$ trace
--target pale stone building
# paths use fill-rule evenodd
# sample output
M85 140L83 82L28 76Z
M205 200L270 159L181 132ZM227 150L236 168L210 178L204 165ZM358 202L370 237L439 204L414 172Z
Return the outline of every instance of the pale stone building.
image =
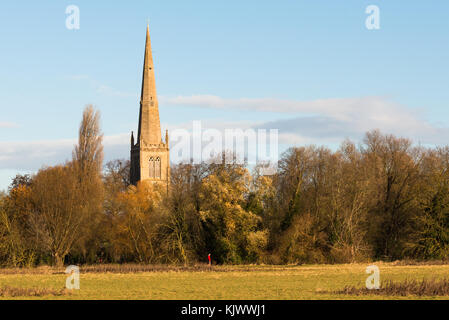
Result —
M148 25L147 29L141 93L137 141L135 141L133 132L131 135L131 149L130 180L132 184L136 185L138 181L150 181L156 183L161 183L168 186L170 165L169 162L169 155L168 132L166 131L165 141L162 142L158 105L155 82L155 77L150 38Z

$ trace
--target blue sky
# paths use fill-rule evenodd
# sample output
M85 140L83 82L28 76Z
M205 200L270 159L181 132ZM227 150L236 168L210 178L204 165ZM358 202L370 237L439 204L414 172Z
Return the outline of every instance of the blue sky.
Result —
M347 137L359 142L365 131L378 128L385 132L406 136L425 144L445 144L449 139L449 90L448 86L449 56L449 2L445 0L419 1L304 0L278 1L73 1L1 1L0 9L0 190L6 188L12 176L19 172L33 172L45 165L50 165L70 159L82 111L86 104L92 103L101 111L106 160L129 157L129 131L136 130L146 25L149 18L162 128L188 127L192 120L201 120L212 128L245 127L278 128L282 147L313 143L334 146ZM368 30L365 26L367 5L377 5L380 9L380 30ZM65 25L67 6L74 4L80 8L80 30L68 30Z

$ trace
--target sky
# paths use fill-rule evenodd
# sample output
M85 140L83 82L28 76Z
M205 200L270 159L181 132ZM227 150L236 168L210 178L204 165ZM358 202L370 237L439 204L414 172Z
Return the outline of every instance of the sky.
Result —
M424 145L443 145L449 141L449 25L447 0L413 1L348 0L212 1L44 1L1 1L0 9L0 190L5 190L16 173L32 173L43 167L70 160L83 108L92 103L101 113L106 160L129 157L130 132L137 127L146 26L149 21L162 129L190 128L193 120L201 120L205 128L271 128L279 130L280 152L291 146L314 144L335 147L345 139L361 142L366 131L374 129L410 138ZM66 7L75 4L79 9L79 29L67 29ZM379 29L368 29L365 24L367 18L366 7L376 5L379 9Z

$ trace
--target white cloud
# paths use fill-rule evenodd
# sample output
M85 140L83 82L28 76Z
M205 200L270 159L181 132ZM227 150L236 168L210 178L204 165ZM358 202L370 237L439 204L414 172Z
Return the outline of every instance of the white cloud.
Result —
M96 90L96 92L102 94L110 96L119 97L136 97L136 94L134 94L126 92L121 91L108 86L96 83L93 83L92 86L94 86Z
M365 108L364 105L371 106L379 102L383 104L387 101L380 97L344 98L321 99L310 101L304 101L288 100L268 98L244 98L232 99L222 98L218 96L210 95L191 95L193 96L161 97L161 101L168 104L183 105L211 108L225 109L232 108L237 109L252 110L262 112L299 113L322 113L339 115L359 110L360 107Z
M73 75L67 76L67 79L74 80L85 80L89 79L89 76L84 74L80 74L78 75Z
M378 129L384 132L412 138L419 142L434 144L445 143L449 137L449 128L438 127L425 120L425 115L417 110L411 109L384 97L370 97L321 99L310 101L302 101L275 99L270 98L260 99L243 98L237 99L228 99L210 95L191 95L193 96L162 97L160 102L170 105L178 105L220 109L227 109L248 110L256 112L270 112L291 114L292 118L285 120L276 120L263 124L262 128L276 128L280 130L280 137L284 137L286 142L297 142L309 141L315 143L334 143L345 138L360 139L366 131Z
M80 74L82 75L72 75L67 77L67 79L75 81L83 81L87 82L90 87L94 89L97 93L109 96L126 98L127 97L136 97L137 99L137 94L128 92L121 91L104 84L101 83L94 79L93 79L88 75Z
M19 126L15 123L9 122L0 122L0 128L15 128Z
M44 140L40 141L16 141L12 142L4 141L0 141L0 169L34 170L37 169L43 165L52 165L59 161L63 161L69 158L71 149L75 143L75 140Z
M0 141L0 169L29 170L37 170L43 166L48 166L58 164L71 159L73 147L77 143L77 139L59 139L57 140L23 141ZM106 161L118 158L127 158L129 153L129 144L130 139L129 134L121 134L105 136L103 141L105 157Z

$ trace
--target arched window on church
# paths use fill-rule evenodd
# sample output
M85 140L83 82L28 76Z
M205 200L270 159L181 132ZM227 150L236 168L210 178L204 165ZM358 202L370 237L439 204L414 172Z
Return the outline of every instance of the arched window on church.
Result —
M161 162L160 157L157 157L155 161L155 178L160 179L161 177Z
M149 162L149 176L150 178L154 178L155 176L155 165L154 161L155 162L153 157L150 157Z

